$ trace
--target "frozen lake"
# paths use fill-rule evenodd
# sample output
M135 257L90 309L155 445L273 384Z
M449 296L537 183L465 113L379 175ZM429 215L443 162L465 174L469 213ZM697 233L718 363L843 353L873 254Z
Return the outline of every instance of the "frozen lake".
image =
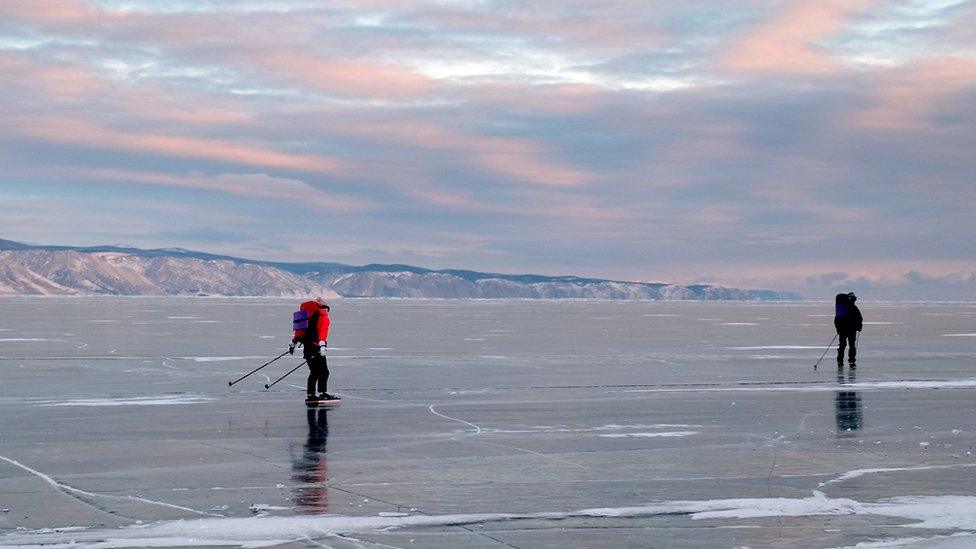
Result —
M331 390L344 398L336 409L307 412L304 403L304 367L269 391L263 385L302 361L288 356L229 389L229 382L285 350L296 300L161 298L2 298L0 313L0 546L89 547L171 546L414 547L832 547L904 544L925 547L974 547L976 541L976 304L859 304L866 319L856 370L837 370L832 350L816 372L812 367L833 335L830 303L764 303L433 301L335 300L330 345Z

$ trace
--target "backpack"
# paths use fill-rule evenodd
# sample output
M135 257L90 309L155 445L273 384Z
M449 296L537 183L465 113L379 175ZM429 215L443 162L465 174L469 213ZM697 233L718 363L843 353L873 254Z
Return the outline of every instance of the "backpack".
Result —
M850 304L849 296L846 294L837 294L835 298L835 317L847 317L851 311L849 306Z
M310 342L314 344L318 343L317 330L318 317L320 313L317 304L313 301L309 301L301 304L299 310L293 313L293 320L294 340L306 343Z

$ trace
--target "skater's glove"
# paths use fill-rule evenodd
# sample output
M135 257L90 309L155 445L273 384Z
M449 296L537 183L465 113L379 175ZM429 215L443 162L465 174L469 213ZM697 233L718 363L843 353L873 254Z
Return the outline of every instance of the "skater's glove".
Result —
M288 345L288 350L289 354L294 355L295 347L296 347L294 343L292 343Z
M323 341L319 341L319 352L320 356L326 356L326 354L327 342Z

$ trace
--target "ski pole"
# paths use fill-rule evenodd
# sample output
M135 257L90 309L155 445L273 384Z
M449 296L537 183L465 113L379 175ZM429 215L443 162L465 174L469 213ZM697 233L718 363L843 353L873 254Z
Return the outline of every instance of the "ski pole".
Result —
M814 368L815 370L819 367L818 366L825 356L830 349L834 342L838 336L836 333L830 342L825 349L824 353L822 355L818 361L814 364Z
M228 382L228 386L231 386L249 376L267 366L279 359L283 357L284 355L290 352L286 350L282 354L268 362L262 365L248 373L233 381Z
M307 361L303 361L303 362L288 372L283 375L273 382L269 384L265 384L265 389L269 389L273 386L292 373L306 364Z

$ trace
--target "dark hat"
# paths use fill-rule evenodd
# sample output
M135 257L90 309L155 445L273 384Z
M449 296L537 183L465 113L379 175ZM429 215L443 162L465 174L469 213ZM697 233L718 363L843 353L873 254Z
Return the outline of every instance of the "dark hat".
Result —
M849 301L853 303L853 302L857 300L857 299L856 295L852 292L850 292L846 295L849 299Z

